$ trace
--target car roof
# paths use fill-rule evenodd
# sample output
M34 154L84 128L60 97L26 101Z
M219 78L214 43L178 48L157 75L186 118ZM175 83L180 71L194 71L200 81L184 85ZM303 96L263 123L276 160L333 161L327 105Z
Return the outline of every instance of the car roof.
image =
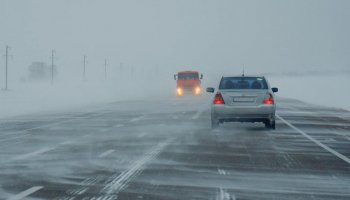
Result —
M258 77L265 78L265 76L261 75L248 75L250 76L243 75L245 76L239 75L230 75L232 76L228 75L226 75L221 77L226 78L231 77L229 78L236 77L242 77L253 78Z
M179 74L184 73L198 73L198 71L180 71L178 72Z

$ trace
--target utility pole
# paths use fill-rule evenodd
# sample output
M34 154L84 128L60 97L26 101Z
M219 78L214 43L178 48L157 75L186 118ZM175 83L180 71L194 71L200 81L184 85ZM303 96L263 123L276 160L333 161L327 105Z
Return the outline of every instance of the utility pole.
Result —
M159 75L159 66L160 65L156 64L155 69L155 74L157 78Z
M135 75L134 74L134 66L132 64L130 68L131 76Z
M8 90L8 54L9 46L6 46L6 56L5 54L6 59L4 60L6 60L5 69L5 90Z
M244 78L245 74L245 64L243 64L242 68L243 66L242 75Z
M120 76L122 76L123 70L123 63L121 61L119 69Z
M55 50L52 50L51 59L52 63L51 61L51 85L53 85L54 77L54 58Z
M104 67L105 73L105 79L107 79L107 59L105 59Z
M86 81L86 55L84 55L83 68L83 80Z

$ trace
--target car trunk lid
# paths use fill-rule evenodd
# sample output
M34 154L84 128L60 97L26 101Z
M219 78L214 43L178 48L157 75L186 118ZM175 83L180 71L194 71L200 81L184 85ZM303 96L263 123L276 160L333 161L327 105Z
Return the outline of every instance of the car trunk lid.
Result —
M223 97L226 104L227 105L233 106L237 106L248 105L246 106L253 105L261 105L267 93L267 90L263 90L259 89L260 90L221 90L221 93Z

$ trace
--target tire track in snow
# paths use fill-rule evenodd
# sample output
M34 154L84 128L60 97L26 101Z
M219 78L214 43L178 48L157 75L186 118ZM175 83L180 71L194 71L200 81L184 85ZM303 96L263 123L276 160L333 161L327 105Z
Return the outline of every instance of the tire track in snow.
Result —
M143 168L152 160L161 153L163 149L173 141L173 138L170 138L165 141L155 146L149 151L140 159L130 164L130 168L120 174L111 177L105 182L107 183L103 188L100 193L100 194L93 197L85 198L83 199L94 200L113 200L117 199L118 193L124 189L132 179L142 172ZM96 177L94 178L89 178L80 183L82 187L72 190L66 191L69 196L69 200L73 200L82 196L92 187L99 182L101 182L101 177ZM67 196L62 198L57 198L60 200L67 200Z
M102 192L105 194L109 195L113 194L117 194L124 189L131 180L133 178L143 171L142 170L145 166L148 163L161 153L161 151L173 141L174 140L170 138L154 147L142 158L136 161L136 162L131 165L132 167L127 170L123 172L119 175L115 177L111 177L111 178L108 184L103 188Z

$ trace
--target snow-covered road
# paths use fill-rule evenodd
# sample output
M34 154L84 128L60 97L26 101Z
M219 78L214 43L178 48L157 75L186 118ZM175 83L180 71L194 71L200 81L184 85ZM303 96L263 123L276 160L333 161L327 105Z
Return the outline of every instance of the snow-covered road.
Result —
M291 99L279 99L277 129L273 131L266 130L262 124L243 124L237 123L225 124L212 132L210 128L210 115L208 99L204 97L161 100L143 100L108 103L90 109L59 113L31 115L1 119L0 127L0 199L60 199L64 200L83 199L105 200L120 199L211 199L215 200L256 199L306 199L350 199L350 165L347 161L350 157L350 112L344 110L315 106Z

